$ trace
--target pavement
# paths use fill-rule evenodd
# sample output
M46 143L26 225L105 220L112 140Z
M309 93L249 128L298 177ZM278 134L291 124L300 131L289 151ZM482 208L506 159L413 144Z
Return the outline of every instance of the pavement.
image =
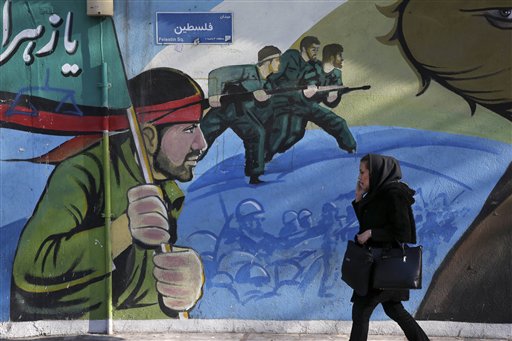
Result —
M62 336L44 336L28 338L14 338L4 339L0 338L0 341L9 340L14 340L18 341L25 340L37 341L41 340L50 341L128 341L300 341L312 341L349 340L349 336L344 334L337 335L329 334L282 334L260 333L146 333L142 334L134 333L128 334L103 335L95 334L74 335ZM405 336L395 335L369 335L368 341L406 341ZM447 337L431 337L430 341L451 341L472 340L470 341L499 340L504 341L507 339L485 339L469 338Z

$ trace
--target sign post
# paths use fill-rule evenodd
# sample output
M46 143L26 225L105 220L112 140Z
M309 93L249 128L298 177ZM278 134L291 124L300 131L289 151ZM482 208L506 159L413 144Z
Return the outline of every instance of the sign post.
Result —
M198 12L194 13L162 12L156 12L156 44L160 45L169 44L231 44L233 40L233 13L222 13Z

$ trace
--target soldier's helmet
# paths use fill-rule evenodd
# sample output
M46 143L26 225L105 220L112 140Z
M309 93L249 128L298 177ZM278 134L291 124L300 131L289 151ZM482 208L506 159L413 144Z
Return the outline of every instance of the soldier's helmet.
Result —
M289 224L297 220L298 219L298 215L295 211L291 210L289 210L284 212L282 218L283 224Z
M337 212L337 206L332 202L326 202L322 207L322 212L323 214L327 214L333 212Z
M237 220L240 221L245 220L249 218L263 218L265 212L262 205L256 200L252 199L245 199L239 203L237 207L235 212Z
M279 57L281 54L281 50L274 46L270 45L264 47L258 51L258 63L261 64L266 61L275 58Z
M302 209L298 214L298 219L301 220L306 219L312 216L312 212L310 210L306 209Z
M270 282L271 278L267 270L259 264L255 264L251 262L243 265L237 272L235 276L235 281L238 283L246 283L254 285L257 287L259 287Z

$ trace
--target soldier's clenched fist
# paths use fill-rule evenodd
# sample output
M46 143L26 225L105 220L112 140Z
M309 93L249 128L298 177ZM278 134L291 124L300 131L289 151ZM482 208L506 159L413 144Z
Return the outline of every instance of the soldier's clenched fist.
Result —
M311 98L317 93L318 89L318 87L314 85L307 85L309 86L305 89L303 91L304 96L309 99L310 98Z
M133 239L141 243L150 247L156 247L163 243L168 243L170 238L168 216L167 210L162 198L162 194L161 189L157 186L149 184L132 187L127 193L129 202L127 212L129 220L129 228Z
M185 248L174 247L172 252L158 254L153 257L153 261L155 266L153 272L156 282L157 291L162 297L162 301L165 306L175 311L186 311L192 308L201 297L204 278L203 266L198 254L194 250Z
M327 102L330 103L334 102L338 97L338 92L336 91L330 91L328 94L327 98Z
M255 99L259 102L264 102L268 100L271 96L272 95L266 94L268 93L264 90L262 90L261 89L253 92L253 95Z

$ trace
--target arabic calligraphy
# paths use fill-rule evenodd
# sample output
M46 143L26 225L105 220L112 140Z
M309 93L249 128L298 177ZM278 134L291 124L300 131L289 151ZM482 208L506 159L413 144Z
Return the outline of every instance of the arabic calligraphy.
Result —
M39 50L36 52L36 56L40 57L45 56L51 54L54 50L56 46L58 38L58 31L53 31L49 42ZM52 14L49 18L49 20L52 26L57 27L61 24L62 20L58 15L54 14Z
M29 41L23 51L22 58L26 65L31 65L34 61L34 55L39 58L47 56L53 53L57 46L59 38L59 28L64 20L58 15L54 13L49 16L48 20L53 29L51 33L49 41L34 53L36 45L36 41L44 36L46 28L42 25L38 25L34 28L27 28L22 30L14 36L10 42L12 24L11 11L11 4L12 0L5 0L2 13L3 24L2 27L2 48L6 47L4 51L0 54L0 67L11 59L24 42ZM72 55L77 51L78 45L77 41L71 39L73 20L73 13L69 11L66 17L66 22L64 30L64 39L63 44L67 54ZM62 73L67 76L70 75L76 76L80 74L80 67L75 64L71 66L67 63L62 68Z
M33 60L32 52L35 47L35 44L32 40L27 46L24 51L23 56L23 60L24 60L26 64L30 64L34 61Z
M4 3L3 12L3 27L2 36L3 34L2 42L2 46L5 46L6 43L10 34L9 16L10 10L10 5L11 1L7 1Z
M201 26L197 25L196 26L192 25L188 22L187 25L181 26L177 26L174 30L175 34L179 35L181 34L185 34L189 32L200 31L213 31L214 27L213 27L212 23L205 23Z
M77 42L76 40L72 41L70 40L71 32L71 27L73 19L72 12L67 12L67 17L65 29L65 36L64 45L66 50L68 54L73 54L76 52L77 46Z
M157 12L156 33L156 43L159 44L227 44L232 43L233 23L233 15L230 13L195 12L191 13L171 12Z
M71 75L75 76L81 73L81 69L76 64L70 65L69 63L65 63L62 67L61 70L62 74L67 77L67 76Z
M17 34L9 45L4 52L0 54L0 65L3 65L11 57L21 44L23 42L27 40L39 38L42 34L44 30L43 26L39 25L36 29L26 29Z

